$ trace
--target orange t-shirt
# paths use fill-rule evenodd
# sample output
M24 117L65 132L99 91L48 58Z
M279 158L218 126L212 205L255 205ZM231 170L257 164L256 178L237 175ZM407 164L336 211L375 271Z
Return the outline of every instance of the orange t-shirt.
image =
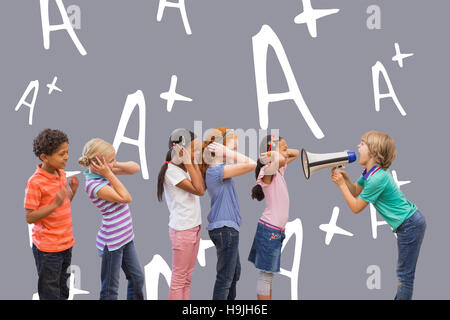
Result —
M71 208L71 201L67 198L62 205L55 210L45 218L35 222L32 232L32 239L34 244L40 251L49 252L60 252L70 248L74 245L75 241L73 235ZM42 164L39 164L35 172L27 182L25 191L24 208L34 210L47 206L55 201L57 191L63 187L67 187L66 175L63 170L58 170L59 175L52 174L42 169Z

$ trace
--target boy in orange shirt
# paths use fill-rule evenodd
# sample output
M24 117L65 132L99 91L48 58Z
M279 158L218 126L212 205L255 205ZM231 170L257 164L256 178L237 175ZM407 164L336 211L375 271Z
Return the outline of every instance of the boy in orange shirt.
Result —
M26 222L34 225L32 235L33 245L32 249L36 264L38 275L38 292L40 300L56 300L67 299L69 295L67 280L70 275L67 270L71 263L72 249L75 242L72 229L71 201L75 194L79 184L78 179L73 175L69 180L69 186L67 186L66 175L64 171L68 158L68 136L59 130L45 129L33 140L33 152L43 162L37 166L36 172L29 178L26 185L24 205L26 213Z

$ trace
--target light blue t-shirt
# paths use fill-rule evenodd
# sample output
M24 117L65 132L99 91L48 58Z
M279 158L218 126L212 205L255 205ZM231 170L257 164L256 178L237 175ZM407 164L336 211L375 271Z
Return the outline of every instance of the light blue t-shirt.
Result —
M394 232L402 223L416 212L417 208L414 204L407 200L398 187L390 173L387 171L377 167L373 167L369 172L364 171L360 178L358 179L357 184L363 187L363 189L359 197L366 202L372 203L379 213L392 228Z
M234 182L231 178L223 179L224 163L220 164L216 164L209 167L206 172L205 182L211 201L211 209L208 215L207 219L209 223L207 230L211 230L223 227L225 226L233 228L240 232L240 226L241 220L239 204Z

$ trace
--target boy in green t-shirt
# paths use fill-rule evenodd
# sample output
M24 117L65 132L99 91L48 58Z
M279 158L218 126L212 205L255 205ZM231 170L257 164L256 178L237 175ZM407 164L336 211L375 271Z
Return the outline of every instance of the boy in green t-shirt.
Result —
M362 136L358 149L360 155L358 163L366 167L356 183L352 183L345 171L332 169L331 180L337 184L352 212L359 213L371 202L380 214L397 234L398 254L397 275L399 282L395 300L408 300L412 299L415 270L420 249L426 227L425 219L421 213L414 204L407 200L387 170L396 157L396 147L393 139L386 134L372 130Z

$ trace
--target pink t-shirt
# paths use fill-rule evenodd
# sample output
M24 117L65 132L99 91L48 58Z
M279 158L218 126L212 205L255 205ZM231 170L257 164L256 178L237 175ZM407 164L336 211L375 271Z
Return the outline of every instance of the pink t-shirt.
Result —
M269 166L267 165L262 167L257 179L257 184L261 185L265 196L266 203L266 207L262 215L261 219L266 222L283 229L288 221L289 211L289 196L286 182L285 181L284 176L287 166L286 165L273 174L272 182L269 184L263 183L264 170Z

